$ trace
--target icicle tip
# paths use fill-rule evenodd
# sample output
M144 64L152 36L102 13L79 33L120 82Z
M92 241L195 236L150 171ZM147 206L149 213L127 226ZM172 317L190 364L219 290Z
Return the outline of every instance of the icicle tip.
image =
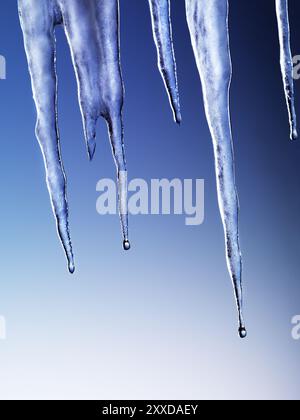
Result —
M292 141L297 140L298 138L298 133L296 128L294 128L291 133L290 138Z
M95 138L92 138L87 141L88 155L90 161L92 161L94 157L96 149L96 142Z
M239 330L239 335L241 339L245 339L246 338L248 334L246 328L244 327L240 327Z
M127 240L126 239L123 243L123 248L125 251L129 251L131 249L131 245L129 241Z
M180 126L182 122L182 116L180 111L176 111L174 115L174 119L176 123Z
M73 260L71 261L69 261L68 264L68 270L70 274L74 274L75 272L75 265Z

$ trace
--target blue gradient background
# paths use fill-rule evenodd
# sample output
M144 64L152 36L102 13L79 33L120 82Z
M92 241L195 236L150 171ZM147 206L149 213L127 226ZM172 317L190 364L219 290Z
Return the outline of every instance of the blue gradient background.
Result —
M291 339L291 317L300 312L300 172L300 143L291 143L279 65L279 54L274 0L231 1L231 42L234 73L231 96L238 183L241 205L241 235L244 260L244 280L249 338L243 342L237 336L237 319L232 289L225 264L223 232L217 205L212 147L203 109L202 94L185 21L184 0L173 0L173 22L184 123L180 129L174 124L160 76L156 68L156 54L152 38L147 0L121 0L122 26L122 62L126 88L125 119L126 147L130 178L204 178L206 183L206 222L200 227L185 227L183 216L139 216L130 218L132 252L122 252L118 217L100 217L96 212L96 183L100 178L115 177L115 172L104 122L99 123L97 155L92 165L87 160L77 99L77 90L67 44L62 29L58 29L59 116L65 168L68 176L71 230L77 265L76 274L72 278L67 272L63 253L58 242L44 179L43 161L34 135L35 113L15 0L1 4L0 53L7 58L7 80L0 83L1 131L1 265L0 314L7 318L7 340L0 342L0 398L143 399L298 399L300 395L300 343ZM290 0L293 52L300 55L300 3ZM300 81L296 85L298 106L300 95Z

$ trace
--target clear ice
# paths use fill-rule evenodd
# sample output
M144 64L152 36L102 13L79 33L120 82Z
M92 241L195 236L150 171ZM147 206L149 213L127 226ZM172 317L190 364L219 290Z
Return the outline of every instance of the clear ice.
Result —
M171 17L171 7L170 0L149 0L149 3L151 15L154 40L157 48L158 58L158 67L163 78L168 94L175 121L179 124L181 123L181 116L179 94L178 87L176 63L173 43Z
M291 140L297 139L298 135L297 130L297 123L295 107L294 81L293 78L293 61L290 43L290 30L289 17L288 0L275 0L276 4L276 11L278 24L280 48L280 61L285 93L289 116L290 126L290 136Z
M229 104L229 95L232 73L232 69L229 44L228 21L228 0L186 0L186 7L187 19L193 48L202 84L206 115L213 141L219 206L224 227L226 246L226 251L228 267L234 287L239 317L239 333L241 338L245 338L247 334L243 317L242 263L239 239L239 228L238 224L239 212L239 204L235 181L234 157Z
M119 22L119 0L103 0L99 1L89 0L18 0L19 13L31 78L33 94L37 112L36 134L44 157L47 183L60 238L67 257L70 274L74 272L75 268L69 229L66 189L66 179L62 162L57 110L57 86L55 26L63 25L69 45L78 84L79 100L89 158L93 158L96 147L96 124L99 117L103 117L107 122L112 149L117 169L119 192L119 206L125 251L130 248L128 237L127 187L127 173L124 149L122 113L124 93L120 61Z

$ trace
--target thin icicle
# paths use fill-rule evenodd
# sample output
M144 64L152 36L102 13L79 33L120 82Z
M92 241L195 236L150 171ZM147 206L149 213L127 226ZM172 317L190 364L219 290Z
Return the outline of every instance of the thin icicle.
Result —
M290 43L290 28L289 21L288 0L275 0L279 34L280 50L280 61L285 93L289 116L290 126L290 137L292 141L298 138L297 128L297 121L295 107L294 82L293 77L293 61Z
M194 52L202 84L206 114L213 141L219 205L225 232L226 252L229 272L234 286L239 318L239 333L241 338L245 338L247 334L243 317L242 266L242 259L240 250L238 221L239 207L238 198L235 183L234 158L229 105L229 94L232 72L229 44L228 27L228 0L186 0L186 6L187 18Z
M79 100L83 119L85 135L90 159L95 153L96 122L101 115L106 121L108 126L113 155L116 163L119 194L119 207L123 209L124 214L120 214L123 236L123 243L125 251L130 248L128 237L127 185L123 182L121 173L127 173L124 147L122 113L124 92L120 61L119 18L119 0L103 0L99 1L81 0L75 0L71 2L66 0L57 0L61 10L66 34L70 47L73 62L77 78L79 94Z
M152 23L153 33L158 55L158 66L164 81L169 97L174 116L174 120L179 124L181 123L181 116L179 94L178 87L176 63L174 50L173 46L172 29L170 7L171 9L170 0L149 0Z
M37 110L37 118L36 133L43 155L45 164L47 184L55 217L57 221L57 225L59 236L64 248L68 261L69 272L73 273L75 269L71 242L68 224L68 208L66 196L66 181L61 158L57 120L57 81L55 63L55 39L54 35L55 17L50 2L46 1L41 2L34 0L19 0L19 12L24 36L25 48L28 60L30 73L31 77L33 94Z

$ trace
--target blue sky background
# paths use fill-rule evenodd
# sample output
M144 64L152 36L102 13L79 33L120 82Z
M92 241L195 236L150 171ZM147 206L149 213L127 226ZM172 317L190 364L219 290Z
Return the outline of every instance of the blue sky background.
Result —
M300 386L300 343L291 339L291 318L300 312L300 169L300 142L289 142L289 129L279 65L279 53L274 0L231 1L230 30L234 73L231 98L238 184L241 206L241 238L244 260L245 309L249 338L242 342L237 335L237 321L232 289L225 262L223 233L217 205L212 146L204 114L201 89L185 20L183 0L172 0L174 34L183 117L181 129L174 124L162 82L156 67L156 52L153 44L147 0L121 0L122 28L122 60L126 94L124 117L126 149L130 178L200 178L206 181L205 223L198 227L186 227L182 216L139 216L130 218L131 253L122 252L118 216L99 216L96 212L96 184L100 178L115 177L115 170L104 123L99 123L97 154L92 164L87 160L77 99L77 89L67 44L62 29L58 28L59 115L64 163L67 174L71 229L77 267L76 274L72 277L67 273L64 257L57 238L44 178L43 161L34 134L35 112L15 1L5 0L0 9L0 53L7 59L7 81L0 81L1 137L0 174L1 204L1 238L0 315L6 316L7 341L0 341L0 398L185 399L298 399ZM293 54L300 54L299 1L290 0ZM296 83L298 115L300 121L300 80Z

